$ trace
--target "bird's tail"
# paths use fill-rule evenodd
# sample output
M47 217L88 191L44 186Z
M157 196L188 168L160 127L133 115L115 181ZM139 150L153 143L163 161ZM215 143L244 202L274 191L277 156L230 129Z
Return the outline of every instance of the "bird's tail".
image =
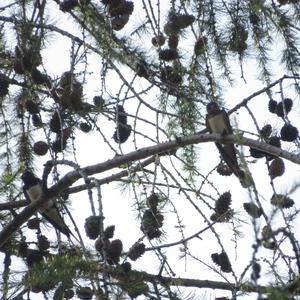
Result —
M247 178L250 176L246 176L245 172L241 169L238 163L236 153L234 146L235 145L229 144L225 145L222 145L218 146L220 153L221 151L222 157L223 159L234 174L240 181L241 185L245 188L247 188L252 184L251 179L252 178ZM222 149L219 148L222 147Z
M45 219L50 223L58 230L69 238L72 233L71 231L65 223L53 200L50 200L50 201L40 209L40 212Z
M230 167L235 175L239 180L243 188L247 188L251 186L252 185L252 181L251 177L246 175L244 171L238 166L240 165L235 165Z

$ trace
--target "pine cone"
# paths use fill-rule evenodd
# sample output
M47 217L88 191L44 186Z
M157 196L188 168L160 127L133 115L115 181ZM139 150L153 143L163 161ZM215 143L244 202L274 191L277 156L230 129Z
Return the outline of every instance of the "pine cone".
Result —
M260 278L261 267L259 263L255 262L252 266L252 271L251 278L254 282L255 281Z
M119 239L114 239L109 245L107 249L107 258L109 262L113 264L113 263L117 264L118 263L123 249L123 245L121 240Z
M263 151L253 148L250 147L249 151L251 156L258 159L259 158L260 158L264 157L267 153Z
M40 219L37 217L30 219L27 221L27 226L29 229L38 230L40 227Z
M48 151L49 148L47 143L43 141L39 141L35 143L34 142L33 149L34 153L41 156L45 155Z
M112 225L107 227L106 228L104 231L104 237L107 239L109 239L113 237L114 236L115 226L116 225Z
M226 253L227 252L222 252L219 256L219 261L221 269L221 271L226 272L228 273L232 271L232 268L228 257Z
M298 131L297 127L295 127L290 124L285 124L281 129L281 139L284 141L292 142L298 138Z
M291 110L293 105L293 103L292 99L288 98L285 98L285 99L277 104L276 110L276 114L280 117L284 117L284 107L287 115Z
M273 179L283 175L285 171L285 167L284 162L281 158L275 158L270 165L269 170L269 174L272 180Z
M79 287L78 289L77 287L76 294L79 299L86 300L91 300L94 294L92 289L89 287Z
M228 257L226 253L227 252L221 252L220 254L216 253L213 253L211 256L212 259L214 263L221 267L221 271L228 273L232 271L232 268Z
M92 128L92 127L89 123L83 122L82 121L79 125L81 131L86 132L84 133L88 133Z
M277 246L276 242L274 241L264 241L262 245L263 245L264 248L271 250L275 250Z
M270 101L269 99L268 108L271 113L276 113L277 103L275 100L271 99Z
M108 239L103 239L100 237L98 237L95 242L95 249L99 252L101 253L103 251L107 251L108 247L110 243Z
M72 289L68 289L64 291L64 295L63 293L65 299L72 299L74 296L74 291Z
M176 49L178 46L179 38L177 34L173 34L169 36L168 41L168 46L172 49Z
M69 12L77 6L78 6L78 0L64 0L64 1L60 3L59 7L61 11L65 12Z
M85 226L86 235L91 239L95 239L99 236L100 230L100 217L98 216L91 216L87 218L86 217L84 228Z
M269 124L265 124L267 125L264 125L262 129L260 131L260 135L266 140L271 135L272 131L272 126Z
M281 144L280 139L278 136L271 136L268 141L269 144L276 147L281 148Z
M62 121L58 113L59 112L55 112L52 116L50 122L50 129L52 132L59 133L61 132L61 121Z
M131 125L121 125L123 126L118 126L116 130L113 135L113 138L116 143L121 143L119 144L126 142L129 137L131 133L132 129Z
M37 127L41 127L43 124L41 119L39 115L37 114L32 114L32 122L33 126Z
M294 205L294 201L292 199L281 194L274 194L271 199L271 204L278 207L283 209L285 208L289 208L293 206Z
M122 1L118 3L118 1L111 1L107 4L109 4L108 8L108 12L111 17L113 17L121 15L131 15L134 9L134 3L130 1Z
M248 214L254 218L259 218L262 214L262 209L260 208L255 204L251 202L247 203L244 203L243 206L245 210Z
M174 49L163 49L159 51L159 59L166 61L170 61L178 58L178 52Z
M131 271L132 268L130 262L125 262L121 264L121 269L122 267L123 272L127 273Z
M157 209L157 207L159 203L159 198L157 194L153 193L147 198L146 202L147 204L147 205L151 210L155 212Z
M164 35L162 34L160 34L152 38L151 43L152 41L153 46L158 47L163 46L165 42L166 39Z
M136 74L141 77L148 78L149 78L149 74L145 62L141 61L136 64Z
M214 222L216 221L220 223L227 222L232 218L233 214L233 210L232 209L228 209L230 210L227 210L225 214L221 215L216 214L218 213L214 213L210 216L210 220Z
M102 110L105 103L105 101L102 96L94 96L93 98L93 102L96 107L101 110Z
M50 248L50 243L47 237L43 235L39 235L41 236L38 236L38 246L39 250L44 251Z
M217 172L222 176L229 176L233 174L233 171L229 168L227 164L220 163L217 168Z
M116 121L117 125L121 124L126 125L127 123L127 113L125 111L123 106L119 105L117 105L115 109L116 117Z
M262 230L262 239L267 240L271 238L272 236L272 227L271 229L270 225L265 225Z
M228 211L230 207L231 201L231 194L230 192L226 192L222 194L216 202L215 205L215 210L218 215L222 215Z
M163 215L155 211L155 212L150 209L148 209L144 212L141 223L141 228L142 232L146 234L149 239L157 238L161 236L162 232L158 228L162 227L164 218Z
M206 36L200 36L197 40L194 46L194 52L197 56L202 54L204 53L207 46L207 43L208 41Z
M158 228L162 227L164 218L160 213L154 212L152 210L148 209L144 212L142 219L142 222L143 226L147 227L148 226L153 226Z
M34 83L39 84L43 84L49 81L49 79L47 75L40 72L37 68L33 68L31 71L31 77Z
M123 14L125 15L119 15L115 16L110 19L111 23L111 26L113 30L118 31L124 28L124 26L128 23L129 19L129 15Z
M19 256L24 257L26 257L28 249L28 245L24 239L23 241L19 241L21 242L17 245L17 251Z
M25 103L26 110L31 114L38 114L40 111L38 104L32 100L27 100Z
M29 267L33 266L34 264L43 262L43 255L41 251L40 250L28 249L27 248L26 261Z
M175 71L171 66L167 66L161 70L161 81L164 83L171 85L177 85L181 84L182 80L182 76Z
M0 75L0 97L6 96L8 94L9 90L9 83L7 79L8 79L5 75L1 74Z
M195 21L195 17L193 15L187 14L170 14L169 19L169 20L176 29L176 31L182 29L183 29L191 25Z
M135 261L142 256L145 252L145 244L143 243L136 243L129 249L128 256L131 260Z

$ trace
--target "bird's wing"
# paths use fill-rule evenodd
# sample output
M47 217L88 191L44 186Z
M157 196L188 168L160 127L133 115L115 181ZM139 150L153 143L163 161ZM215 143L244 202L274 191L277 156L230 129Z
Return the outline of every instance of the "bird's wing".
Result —
M209 120L209 116L207 113L206 118L206 127L211 134L212 132L212 130L209 123L208 118Z
M231 126L228 114L224 111L226 110L222 110L223 117L226 125L226 130L225 134L231 134L233 133L232 126Z
M68 237L70 236L71 232L67 225L66 225L57 208L55 204L52 200L49 200L51 205L47 205L47 208L43 207L40 211L40 212L45 219L55 227L53 228L55 228L64 234Z
M64 234L69 237L71 232L67 225L66 225L55 204L55 198L51 198L51 197L47 189L41 180L33 175L31 171L23 172L22 179L24 183L23 190L26 199L32 202L38 201L43 195L47 195L50 199L44 203L39 209L39 211L46 220L50 223L58 230Z
M23 186L23 193L25 197L25 198L28 202L30 205L31 201L31 200L28 194L27 195L27 190L25 186Z
M228 114L223 110L218 110L213 113L208 113L206 116L206 126L210 133L219 133L224 135L233 133ZM238 164L236 152L235 148L233 144L227 144L215 143L220 153L222 158L233 172L238 178L242 178L245 176L243 171L240 168Z
M223 145L219 143L216 143L216 145L220 153L222 158L226 163L228 166L238 178L242 178L244 177L244 173L240 168L238 164L236 153L235 149L233 144L227 144Z

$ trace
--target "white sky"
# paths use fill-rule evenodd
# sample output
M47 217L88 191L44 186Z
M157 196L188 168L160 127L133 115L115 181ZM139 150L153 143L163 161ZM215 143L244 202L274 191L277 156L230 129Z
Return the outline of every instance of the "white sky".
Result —
M141 234L138 222L131 216L138 216L133 207L133 194L128 192L120 195L120 190L115 183L102 186L105 225L116 225L115 238L121 238L126 252ZM242 219L250 224L240 224L245 236L238 244L238 249L234 248L231 224L216 224L216 229L222 233L223 244L228 253L234 270L239 274L250 260L252 253L251 244L253 230L249 221L243 213ZM85 134L78 130L76 134L77 156L80 166L90 165L112 158L112 153L108 151L108 147L102 142L99 135ZM52 77L59 76L65 71L69 69L70 64L69 57L70 42L61 36L52 38L43 54L45 68ZM244 68L247 85L240 78L234 87L224 90L223 98L226 102L226 106L228 110L263 86L254 79L258 73L252 60ZM177 260L180 253L178 245L174 249L163 250L169 257L169 262L177 276L204 279L222 280L223 279L213 274L206 268L200 270L200 266L191 261ZM232 194L233 208L239 212L243 211L243 202L249 201L249 196L246 190L240 187L238 180L234 177L226 178L215 175L211 177L219 188L221 193L230 190ZM174 193L171 200L176 204L177 210L183 213L182 216L189 216L182 221L186 227L186 236L196 232L206 226L199 216L182 195ZM192 249L197 249L196 253L206 264L213 265L210 255L220 250L210 232L202 236L202 240L198 239L191 241L188 246ZM91 213L86 192L82 192L77 195L71 195L72 207L72 213L84 237L84 221ZM267 123L276 124L279 128L284 124L279 119L272 116L267 110L267 100L263 96L259 96L249 103L249 107L254 109L256 117L260 126ZM259 192L266 196L266 204L273 193L271 189L263 159L250 166L253 172ZM214 143L200 145L199 165L201 165L201 170L209 170L219 162L219 155ZM85 88L86 100L91 102L92 98L100 92L100 82L99 78L100 62L96 59L90 62L89 67L94 73L90 77ZM299 167L285 161L288 175L275 179L276 187L283 192L289 189L299 172ZM180 236L174 228L177 221L174 214L166 214L163 229L167 232L166 243L180 240ZM154 255L148 253L140 259L132 263L133 267L142 269L146 266L149 273L156 273L159 265ZM238 114L232 115L232 122L235 118L241 130L253 131L253 125L245 109L241 109ZM64 21L67 15L56 11L55 20L57 26L62 26L66 30L70 29L68 23ZM114 123L105 121L100 117L99 126L107 131L111 130L111 137L114 129ZM295 109L290 113L290 118L295 126L299 125L299 110ZM218 296L230 295L229 293L216 291L207 291L207 298ZM132 135L124 146L124 154L133 149L129 144L132 140ZM36 173L41 175L43 163L50 157L42 157L39 172ZM277 66L276 71L278 78L284 74ZM93 247L93 241L86 240L86 245ZM293 91L286 89L286 96L291 96ZM252 295L241 299L246 300L256 298ZM147 99L155 98L155 94L149 94ZM132 113L131 108L125 103L125 108ZM144 80L139 80L141 86L146 85ZM34 300L41 298L37 295L30 298ZM116 90L114 84L113 78L111 90ZM267 277L258 283L267 282ZM268 255L272 255L272 251L265 251ZM249 149L245 148L244 153L248 154ZM51 227L51 231L45 233L52 235L53 231ZM231 281L231 275L225 275ZM203 291L194 291L201 295ZM241 75L238 71L237 79ZM279 94L276 100L280 100ZM139 147L144 146L140 142ZM96 198L96 191L93 192ZM70 224L69 219L65 220ZM129 30L125 27L124 31Z

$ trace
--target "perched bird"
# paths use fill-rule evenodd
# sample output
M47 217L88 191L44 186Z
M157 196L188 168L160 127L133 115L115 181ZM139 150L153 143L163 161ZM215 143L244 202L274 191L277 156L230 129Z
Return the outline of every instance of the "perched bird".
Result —
M210 102L207 106L206 125L210 133L216 133L225 135L234 133L233 132L229 119L228 114L224 110L219 108L218 104L214 102ZM227 144L215 143L219 151L222 158L235 175L239 178L243 186L244 186L242 181L245 177L245 173L241 170L238 163L237 158L236 150L233 144Z
M43 182L38 178L30 171L25 171L21 178L24 184L23 187L23 192L25 197L28 201L33 202L39 200L41 196L47 192L47 191L43 184ZM55 204L55 199L51 199L45 203L39 210L39 211L44 218L54 226L55 228L68 237L72 234L70 230L65 223L58 210Z

